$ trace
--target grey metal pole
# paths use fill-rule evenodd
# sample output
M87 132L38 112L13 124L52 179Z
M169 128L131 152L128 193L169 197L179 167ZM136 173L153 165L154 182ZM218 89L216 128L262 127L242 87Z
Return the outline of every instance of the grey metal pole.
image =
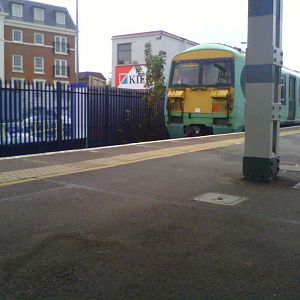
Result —
M76 0L76 83L80 82L79 81L79 13L78 4L78 0Z
M278 173L280 161L279 150L279 132L281 113L280 93L281 75L281 70L283 62L282 41L282 0L248 0L248 11L249 15L248 24L248 43L246 59L247 76L246 93L245 122L245 148L243 162L243 173L245 179L266 180L270 180L276 177Z

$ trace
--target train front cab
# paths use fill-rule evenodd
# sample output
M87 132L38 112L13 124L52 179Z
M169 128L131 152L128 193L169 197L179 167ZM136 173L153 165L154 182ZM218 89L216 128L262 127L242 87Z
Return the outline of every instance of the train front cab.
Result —
M245 99L241 87L241 73L244 66L244 56L236 51L223 50L217 49L201 49L201 46L195 47L192 50L181 53L174 58L172 66L166 102L166 125L171 138L224 133L239 131L243 131L244 115L244 105Z

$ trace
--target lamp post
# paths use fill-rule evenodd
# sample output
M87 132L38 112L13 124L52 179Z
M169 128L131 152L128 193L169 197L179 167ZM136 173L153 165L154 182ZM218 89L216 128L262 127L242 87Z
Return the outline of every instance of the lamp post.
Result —
M79 81L79 21L78 4L78 0L76 0L76 83L80 82Z

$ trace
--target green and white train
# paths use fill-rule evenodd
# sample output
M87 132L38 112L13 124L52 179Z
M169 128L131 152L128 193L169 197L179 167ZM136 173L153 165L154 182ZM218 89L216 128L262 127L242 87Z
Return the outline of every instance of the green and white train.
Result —
M203 44L188 49L173 58L166 98L165 120L170 138L237 132L242 132L245 128L244 118L246 79L245 54L240 49L221 44ZM281 122L282 125L300 123L300 73L283 68L281 82L281 100L283 112Z

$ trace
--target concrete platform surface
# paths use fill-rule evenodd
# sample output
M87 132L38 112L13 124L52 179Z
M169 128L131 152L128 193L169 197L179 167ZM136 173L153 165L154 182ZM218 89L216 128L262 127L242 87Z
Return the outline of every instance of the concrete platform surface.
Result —
M187 139L32 156L0 160L0 299L299 299L300 289L300 127L283 129L280 141L281 155L281 170L278 179L269 183L251 182L242 180L243 134ZM217 203L195 201L196 197L213 195ZM227 195L231 201L238 199L242 202L226 205Z

